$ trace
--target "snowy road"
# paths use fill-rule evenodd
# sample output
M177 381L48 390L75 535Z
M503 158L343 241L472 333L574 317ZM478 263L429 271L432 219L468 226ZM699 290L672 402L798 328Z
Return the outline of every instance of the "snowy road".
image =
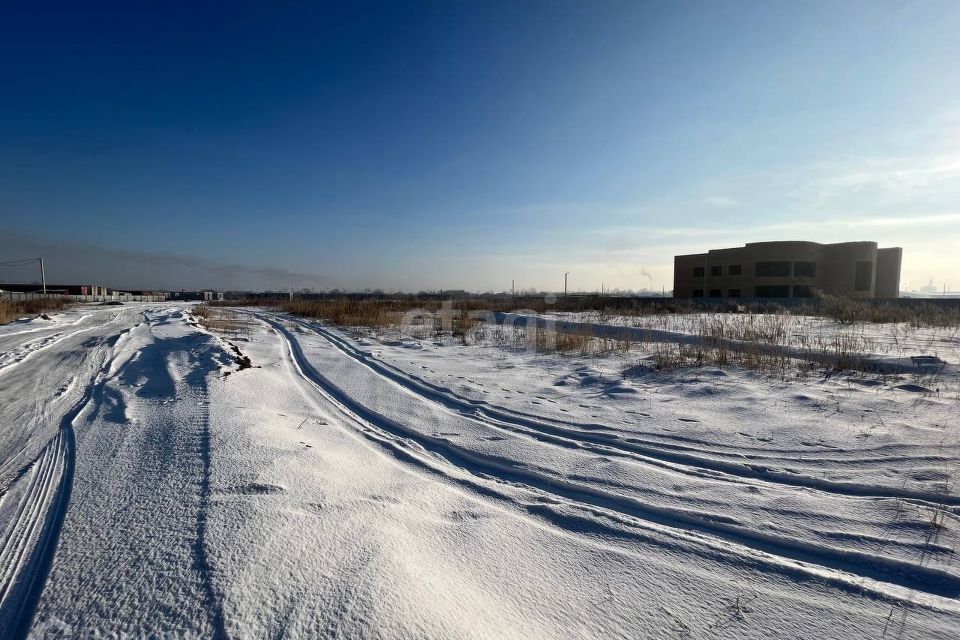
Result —
M612 380L600 395L593 377L574 389L568 363L549 365L528 356L505 356L354 340L340 332L264 312L243 314L244 328L227 338L194 325L182 306L149 304L86 309L0 330L0 493L0 629L8 636L337 637L897 637L952 638L960 622L960 571L955 560L960 500L933 471L955 468L958 450L940 435L901 437L888 416L882 443L819 435L818 447L779 444L760 429L815 432L828 421L812 407L786 414L754 379L736 380L742 396L724 396L729 381L713 380L710 394L673 396L662 380L655 391ZM918 407L910 409L942 423L957 408L950 400ZM688 415L714 416L716 425L681 416L678 433L676 400ZM792 388L788 397L805 407L812 390ZM527 387L554 374L560 382L541 392ZM237 346L255 365L240 371L233 356ZM886 397L849 402L880 403L901 402ZM901 412L904 422L932 431Z

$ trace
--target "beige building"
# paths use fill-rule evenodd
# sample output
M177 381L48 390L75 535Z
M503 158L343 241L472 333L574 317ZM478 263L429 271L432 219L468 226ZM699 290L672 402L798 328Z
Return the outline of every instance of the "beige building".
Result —
M813 298L820 292L856 298L898 298L902 248L878 248L877 242L854 242L827 244L799 241L749 243L742 247L711 250L706 253L675 256L674 298Z

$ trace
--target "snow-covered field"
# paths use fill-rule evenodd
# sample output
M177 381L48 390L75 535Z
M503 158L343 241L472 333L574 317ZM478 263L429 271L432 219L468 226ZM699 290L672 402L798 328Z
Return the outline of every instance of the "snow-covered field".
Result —
M345 332L264 311L240 311L216 333L194 323L182 304L84 308L0 329L0 637L296 637L955 638L960 627L960 496L955 485L960 457L960 403L954 335L930 329L897 356L924 355L942 338L942 391L919 391L901 376L811 375L786 381L735 368L686 368L657 372L636 365L645 355L636 351L599 357L546 355L453 341Z
M838 343L873 356L908 360L912 356L926 355L936 357L955 365L960 363L960 326L946 327L913 326L909 323L864 323L842 324L825 317L781 314L718 313L614 315L596 312L550 312L540 317L572 322L611 327L631 328L690 335L722 335L735 339L753 339L790 348L802 348L817 345L831 346Z

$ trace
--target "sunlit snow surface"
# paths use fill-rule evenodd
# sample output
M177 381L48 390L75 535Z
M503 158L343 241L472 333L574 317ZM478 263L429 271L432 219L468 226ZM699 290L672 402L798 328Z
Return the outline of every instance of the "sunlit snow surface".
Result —
M388 334L351 334L255 310L233 335L213 334L192 323L184 305L99 306L0 328L0 636L71 637L615 637L954 638L960 625L960 567L956 561L960 496L956 486L960 433L956 346L946 339L936 355L947 362L941 391L908 391L909 376L813 375L783 381L728 367L653 372L638 366L644 353L590 357L547 355ZM921 355L951 334L928 330L899 355ZM237 370L231 343L251 358L254 368Z

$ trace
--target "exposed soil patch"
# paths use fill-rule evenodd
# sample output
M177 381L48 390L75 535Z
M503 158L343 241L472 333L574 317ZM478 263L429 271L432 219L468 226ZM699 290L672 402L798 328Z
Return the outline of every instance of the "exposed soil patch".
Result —
M234 360L237 365L237 371L239 371L253 367L252 363L248 355L243 354L237 345L229 341L225 341L230 347L234 354Z

